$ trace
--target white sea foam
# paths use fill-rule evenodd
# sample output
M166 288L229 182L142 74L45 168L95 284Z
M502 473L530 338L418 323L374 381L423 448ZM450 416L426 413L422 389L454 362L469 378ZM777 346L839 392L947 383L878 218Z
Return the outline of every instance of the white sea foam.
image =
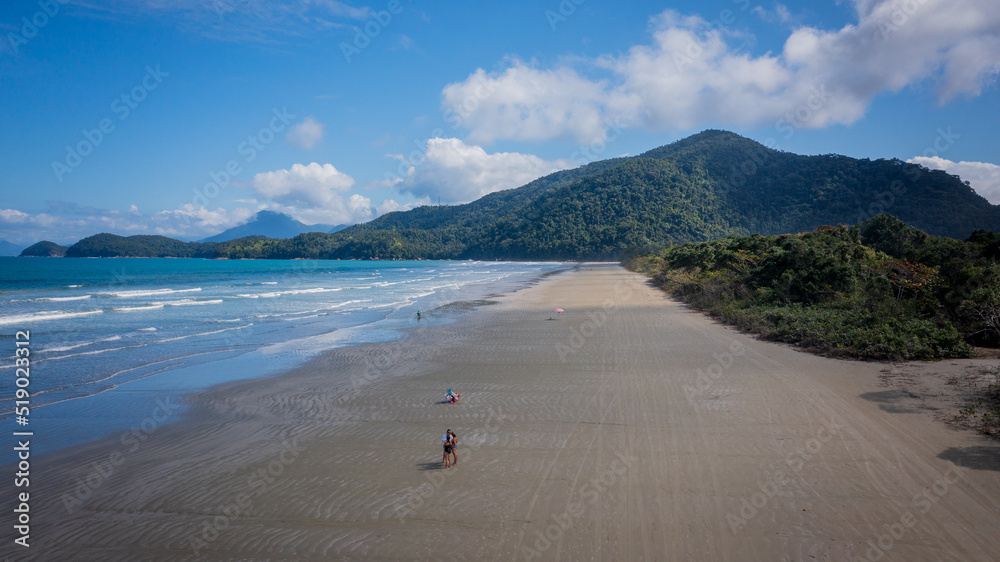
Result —
M59 302L76 301L90 299L93 295L87 295L68 297L42 297L30 300L33 302Z
M251 323L246 325L237 327L218 330L207 332L198 333L160 340L160 343L164 343L181 340L193 337L197 337L211 335L226 332L228 331L244 329L254 325L255 324Z
M224 301L221 299L205 300L183 299L184 300L172 301L168 301L161 303L167 306L182 306L205 305L219 304Z
M134 349L144 347L144 345L136 345L134 346L126 346L102 349L97 350L64 355L48 358L45 361L55 361L84 356L88 356L129 349Z
M103 310L91 310L89 311L50 311L0 317L0 325L20 324L31 323L80 317L101 314Z
M102 296L120 298L132 298L148 296L158 296L181 293L196 292L202 291L202 288L198 288L182 289L172 289L168 288L148 290L115 291L99 293Z
M249 293L236 295L241 298L273 298L288 295L307 294L311 294L329 292L337 292L343 290L343 288L313 288L309 289L302 289L283 291L279 291L263 293Z
M42 349L43 352L62 352L100 343L106 342L117 341L121 339L121 337L116 335L111 337L94 340L92 340L61 346L47 347Z

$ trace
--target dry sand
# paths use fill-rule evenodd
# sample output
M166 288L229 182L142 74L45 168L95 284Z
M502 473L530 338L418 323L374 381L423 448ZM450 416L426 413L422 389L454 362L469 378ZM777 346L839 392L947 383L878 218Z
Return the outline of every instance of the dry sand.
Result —
M33 467L31 549L3 547L12 560L331 560L338 559L749 560L991 560L1000 558L1000 447L996 441L949 427L886 386L885 364L826 359L757 340L718 325L646 285L643 278L611 265L590 264L507 296L449 325L417 329L404 341L334 350L299 370L274 378L229 384L191 397L194 407L182 421L156 430L131 451L118 436L39 459ZM442 469L440 437L448 427L459 435L458 466ZM934 364L935 371L958 373L989 361L969 360ZM462 391L460 405L441 404L446 387ZM87 497L66 509L74 492ZM11 502L5 495L1 508L10 514Z

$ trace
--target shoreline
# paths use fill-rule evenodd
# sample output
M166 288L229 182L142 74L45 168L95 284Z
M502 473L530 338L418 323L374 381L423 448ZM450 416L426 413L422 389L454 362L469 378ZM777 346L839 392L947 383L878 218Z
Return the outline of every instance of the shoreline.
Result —
M910 512L915 521L883 551L909 559L985 559L1000 546L988 530L1000 527L1000 447L973 434L946 429L924 413L887 405L878 380L881 363L861 363L813 356L724 328L645 284L645 278L609 264L584 264L500 297L452 323L421 328L400 340L332 349L284 375L226 383L191 396L186 417L127 443L110 438L41 458L32 473L32 549L24 552L3 548L15 560L31 553L53 559L415 559L436 555L447 537L463 556L511 559L651 558L726 559L861 557L889 526ZM459 466L440 469L440 434L449 426L459 434ZM922 513L910 498L931 489L933 507ZM458 405L441 404L448 386L464 394ZM944 477L947 488L938 496L934 487ZM554 306L567 309L550 322ZM0 507L10 513L11 500L5 497Z
M143 422L158 428L165 423L176 423L180 412L190 402L186 397L232 381L264 379L280 376L305 365L330 349L383 341L389 342L406 336L406 328L452 321L453 315L436 318L425 315L421 322L410 322L406 307L398 311L394 309L358 318L359 324L337 325L322 333L296 332L294 339L248 348L235 339L231 346L187 355L164 357L151 362L120 367L110 378L126 372L133 378L85 395L60 398L54 402L32 407L34 429L54 437L48 441L42 441L33 453L39 458L73 447L118 435ZM512 279L503 278L499 287L475 283L457 288L444 287L409 304L412 309L439 308L456 300L478 300L497 291L516 291L537 282L540 275L566 269L572 265L552 263L544 270ZM165 392L184 405L181 409L172 408L166 417L158 410L156 400ZM13 414L13 399L8 413ZM151 422L147 418L152 415L157 418ZM247 318L251 325L257 321Z

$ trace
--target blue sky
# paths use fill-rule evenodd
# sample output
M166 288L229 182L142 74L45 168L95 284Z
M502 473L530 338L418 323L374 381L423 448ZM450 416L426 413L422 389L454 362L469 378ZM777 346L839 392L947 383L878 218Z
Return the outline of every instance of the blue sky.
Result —
M45 239L67 244L97 232L162 234L191 240L215 234L266 208L287 213L307 223L352 223L429 202L460 203L592 160L642 152L708 128L725 128L791 152L910 160L959 174L993 203L1000 203L1000 154L996 131L1000 118L1000 14L993 0L858 0L833 3L675 2L609 2L594 0L423 3L406 0L367 3L308 0L281 3L252 0L50 0L16 1L0 6L0 124L7 133L0 138L0 239L24 245Z

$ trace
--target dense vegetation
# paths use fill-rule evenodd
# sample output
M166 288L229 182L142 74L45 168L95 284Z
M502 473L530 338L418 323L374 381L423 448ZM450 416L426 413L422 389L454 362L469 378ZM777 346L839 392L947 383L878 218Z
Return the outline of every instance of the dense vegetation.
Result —
M215 243L187 243L163 236L149 235L138 235L126 237L105 233L95 235L85 238L68 248L66 252L66 257L179 257L183 258L214 257Z
M1000 346L1000 235L977 230L966 241L931 236L889 215L879 215L855 227L823 226L811 232L792 235L762 236L734 236L710 242L676 245L660 252L629 258L626 265L650 275L655 283L687 302L732 324L771 340L795 343L829 354L882 359L923 359L969 356L975 345Z
M491 259L617 259L627 247L654 248L676 243L707 240L734 234L802 232L824 224L854 224L886 211L916 227L935 235L965 238L977 229L1000 231L1000 207L992 205L955 176L895 160L860 160L837 155L803 156L772 150L751 140L723 131L707 131L635 157L610 159L551 174L519 188L493 193L466 205L426 206L403 212L389 213L372 221L331 234L315 232L284 239L249 236L220 244L209 252L209 247L177 247L178 256L209 253L226 258ZM107 239L116 249L103 248L88 238L85 247L72 247L69 255L137 255L135 245L123 250L121 240ZM169 246L163 242L148 244L161 252Z
M25 248L20 255L22 257L61 257L65 256L68 248L50 241L42 241Z
M840 156L803 156L772 150L746 138L723 131L707 131L635 157L606 160L543 177L520 188L494 193L463 206L427 206L404 212L391 213L331 235L308 234L284 241L237 240L216 250L222 256L349 258L601 259L618 258L627 247L656 247L674 243L706 240L733 234L800 232L825 224L853 224L887 211L932 234L965 238L975 229L1000 230L1000 207L991 205L955 176L895 160L861 160Z

